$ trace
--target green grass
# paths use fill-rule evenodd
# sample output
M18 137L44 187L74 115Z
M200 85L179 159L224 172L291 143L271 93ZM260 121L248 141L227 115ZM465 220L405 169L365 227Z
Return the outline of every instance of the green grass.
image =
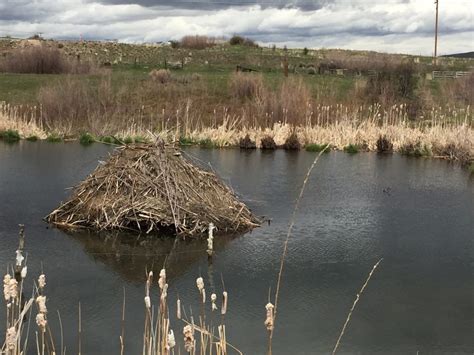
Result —
M54 132L47 136L46 141L52 143L56 143L64 141L62 136Z
M101 136L99 140L104 143L111 144L121 145L122 144L121 141L116 138L112 136Z
M85 132L80 135L79 140L80 144L85 146L90 145L96 141L96 139L90 134L86 132Z
M210 149L211 148L215 148L216 146L216 145L211 139L207 138L199 141L199 146Z
M311 152L320 152L328 146L328 144L309 144L305 146L306 151ZM325 151L325 153L328 153L330 150L329 146Z
M196 143L192 138L186 137L180 137L179 141L179 145L184 146L188 146L195 145Z
M6 142L10 143L17 142L20 140L20 136L18 131L9 129L10 130L1 131L0 134L0 139Z
M348 146L344 147L344 151L347 153L351 154L355 154L359 152L359 148L358 146L353 144L349 144Z
M132 144L134 141L132 137L128 136L124 138L122 139L124 140L122 140L124 144Z

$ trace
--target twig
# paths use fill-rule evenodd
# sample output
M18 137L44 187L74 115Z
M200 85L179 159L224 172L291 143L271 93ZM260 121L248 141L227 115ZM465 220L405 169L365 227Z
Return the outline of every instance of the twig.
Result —
M293 212L288 229L286 238L284 244L283 252L281 258L280 266L278 275L278 279L275 294L275 302L273 320L275 325L276 319L278 302L281 284L282 277L286 255L287 254L288 244L295 221L296 214L298 210L300 202L304 194L305 188L313 169L321 156L329 146L329 143L316 157L308 170L302 185L298 198L297 198ZM273 326L269 334L268 350L268 354L271 355L272 353L272 340L273 336L274 326Z
M335 346L332 353L333 355L337 353L336 352L340 344L340 342L345 332L347 326L350 321L353 312L361 296L368 284L375 270L383 259L382 257L373 267L368 276L365 282L357 295L355 299L341 331Z

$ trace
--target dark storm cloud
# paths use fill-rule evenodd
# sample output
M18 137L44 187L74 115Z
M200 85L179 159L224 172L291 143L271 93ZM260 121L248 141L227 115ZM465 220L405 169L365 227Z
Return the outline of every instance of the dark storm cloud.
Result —
M273 0L178 0L174 1L166 0L102 0L99 2L106 4L135 4L147 7L169 7L179 9L188 9L209 11L235 7L259 6L262 8L297 8L306 11L311 11L319 9L326 5L334 2L334 0L295 0L291 1Z

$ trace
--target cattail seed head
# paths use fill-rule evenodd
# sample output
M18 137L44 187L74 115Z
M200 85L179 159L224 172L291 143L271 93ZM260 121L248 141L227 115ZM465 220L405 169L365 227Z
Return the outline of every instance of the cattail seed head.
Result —
M7 349L12 351L16 350L16 343L17 345L16 338L17 333L15 327L11 327L7 329L6 340Z
M144 300L146 308L148 309L151 308L151 301L149 296L145 296Z
M185 350L188 352L192 352L192 351L194 348L195 342L193 329L191 325L186 325L183 329L184 340L185 346Z
M216 310L218 309L216 303L217 297L215 293L212 293L211 296L212 311Z
M39 295L41 296L37 296L36 301L38 308L40 313L47 314L46 299L46 298L47 297Z
M9 295L11 299L16 299L18 295L18 283L15 278L11 278L9 282Z
M177 299L177 319L179 319L180 321L181 317L181 303L180 299Z
M168 332L167 341L169 349L168 350L174 347L176 344L174 333L172 329Z
M21 250L16 250L16 266L21 266L24 259L23 255L22 254Z
M274 314L273 309L274 311L274 305L271 303L269 303L265 306L266 310L266 319L264 323L268 331L269 331L273 330L274 326Z
M42 313L38 313L36 317L36 322L41 331L45 332L46 330L47 321L45 316L46 315Z
M206 294L205 289L202 289L201 293L202 297L202 302L205 303L206 301Z
M4 286L3 287L5 301L7 301L7 303L10 299L10 291L9 286L11 278L12 277L8 274L7 273L4 277L3 282Z
M224 315L226 314L228 299L228 294L225 290L223 293L223 299L222 303L221 314Z
M204 282L202 277L198 277L200 278L197 278L196 283L197 287L200 292L204 289Z
M163 290L164 287L166 283L166 271L165 269L161 269L159 276L160 276L159 279L158 283L161 290Z
M38 286L41 290L42 289L46 286L46 276L43 274L41 274L38 279Z
M27 266L24 266L21 271L21 278L24 279L26 278L27 274Z

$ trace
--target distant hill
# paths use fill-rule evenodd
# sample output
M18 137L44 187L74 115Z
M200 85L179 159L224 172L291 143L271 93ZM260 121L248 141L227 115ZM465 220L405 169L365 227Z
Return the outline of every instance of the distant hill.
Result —
M460 53L455 54L445 55L442 57L446 57L463 58L474 58L474 51L470 52Z

